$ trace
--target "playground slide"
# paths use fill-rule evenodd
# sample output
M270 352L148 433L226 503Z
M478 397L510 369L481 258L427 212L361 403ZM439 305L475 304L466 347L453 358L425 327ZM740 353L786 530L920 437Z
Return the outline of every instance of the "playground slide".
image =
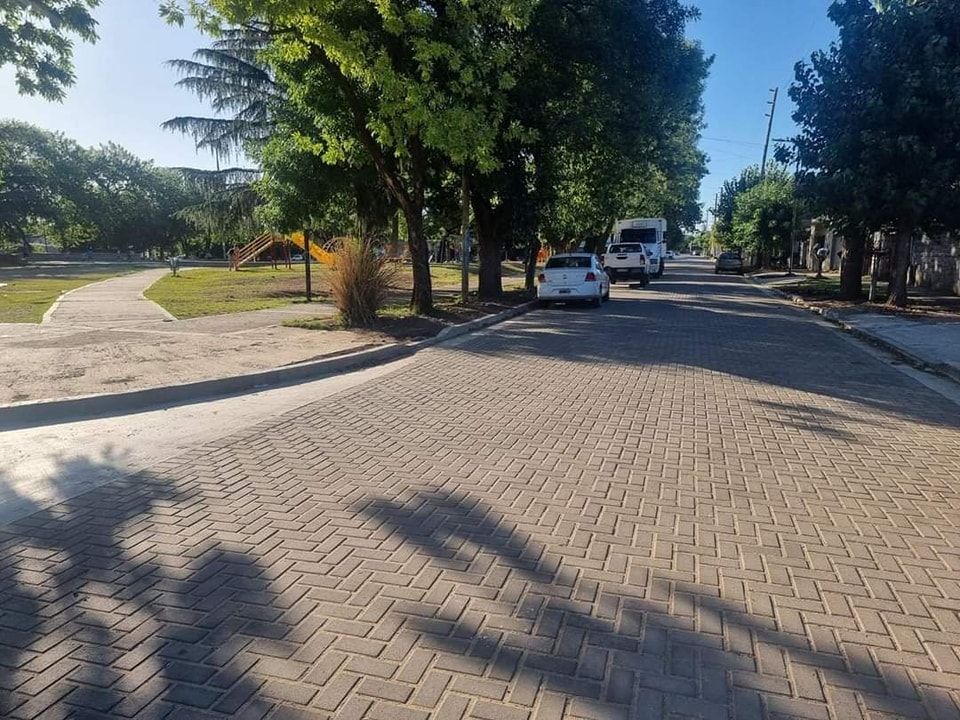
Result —
M327 265L332 265L333 259L333 255L321 246L316 243L310 242L310 254L313 259L320 263ZM305 248L305 241L302 233L296 232L289 236L290 241L302 250Z

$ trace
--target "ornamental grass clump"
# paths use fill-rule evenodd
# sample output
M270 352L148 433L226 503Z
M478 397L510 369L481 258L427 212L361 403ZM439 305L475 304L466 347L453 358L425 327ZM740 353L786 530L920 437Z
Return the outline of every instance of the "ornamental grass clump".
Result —
M344 238L334 252L333 272L331 280L333 301L340 313L343 324L347 327L368 327L376 320L378 311L384 306L396 272L385 256L380 254L370 241L354 238Z

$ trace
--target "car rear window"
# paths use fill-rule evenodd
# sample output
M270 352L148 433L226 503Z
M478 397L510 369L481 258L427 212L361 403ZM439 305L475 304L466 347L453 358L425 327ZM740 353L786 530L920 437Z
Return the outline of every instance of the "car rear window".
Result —
M591 267L591 258L587 256L576 256L572 257L553 257L548 260L546 265L546 269L568 268L587 268Z
M720 255L721 259L740 259L740 256L738 254L730 252L725 252Z
M636 244L617 244L609 246L608 253L614 254L635 253L643 252L642 245Z

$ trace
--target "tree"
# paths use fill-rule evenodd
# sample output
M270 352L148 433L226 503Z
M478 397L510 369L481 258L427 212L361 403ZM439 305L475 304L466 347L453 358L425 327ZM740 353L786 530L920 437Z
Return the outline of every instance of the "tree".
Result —
M397 206L368 154L356 137L354 120L342 100L338 89L326 70L305 59L269 52L269 56L279 87L284 89L282 100L271 104L274 131L268 141L253 152L266 173L257 188L266 202L265 214L278 228L309 228L321 237L354 233L367 239L384 234L397 210Z
M73 84L75 79L72 62L73 35L87 42L96 42L96 23L90 11L99 5L100 0L8 0L0 6L0 66L13 64L18 89L21 94L36 95L52 100L62 100L66 88Z
M174 215L183 208L198 202L198 196L180 174L138 159L119 146L112 144L95 149L86 149L66 137L24 123L8 121L0 124L0 171L5 176L0 188L0 242L24 242L28 233L40 231L68 247L81 242L104 249L123 250L132 245L137 249L168 248L184 240L189 233L189 227Z
M84 202L87 153L76 143L60 134L47 131L23 122L5 121L0 124L0 241L25 243L26 232L39 222L63 232L70 225L79 221L80 209Z
M476 3L432 6L424 3L401 10L390 3L370 3L357 0L308 6L296 1L270 3L256 7L220 0L190 1L193 14L205 20L213 13L235 25L255 18L266 23L277 33L274 50L281 60L305 59L327 75L350 119L354 135L404 215L415 281L410 305L418 313L433 309L427 245L423 221L426 190L435 154L456 166L489 169L495 164L493 150L503 109L497 98L500 90L514 85L509 42L503 40L526 26L536 1L482 0ZM318 131L327 131L326 118L317 117ZM287 89L292 95L304 89L298 85Z
M714 209L715 219L713 230L716 241L722 246L727 247L733 246L736 241L734 234L734 216L738 197L760 183L760 169L758 164L744 169L737 178L724 181L719 192L717 203Z
M531 133L520 140L500 144L500 169L492 177L473 180L493 211L495 229L507 228L528 238L527 277L530 284L539 243L535 228L556 250L581 241L593 248L607 236L615 218L642 214L671 217L670 227L699 219L698 187L705 170L705 157L696 147L701 123L703 82L710 63L699 46L684 39L684 28L697 13L671 0L648 3L617 1L575 5L563 2L541 2L524 36L517 69L517 84L509 96L508 117L517 119ZM483 212L477 212L477 225L484 243ZM499 261L499 244L492 245Z
M252 23L243 27L225 29L211 47L198 49L191 59L175 59L166 63L182 76L177 86L190 90L202 100L209 101L216 115L212 117L179 116L162 123L163 128L191 136L199 149L211 151L218 160L234 157L259 147L274 133L270 107L283 97L269 65L261 56L271 40L269 29L262 24Z
M848 260L841 287L846 298L862 295L860 272L866 235L876 231L892 231L894 236L889 304L901 306L907 303L907 278L911 238L915 231L934 232L960 227L960 46L960 16L951 0L884 0L838 0L831 5L828 15L839 28L839 40L811 57L810 63L798 63L790 93L798 108L793 117L802 130L795 142L807 176L804 181L816 206L845 237Z
M243 245L258 232L260 226L254 213L262 204L257 192L257 182L263 178L262 171L236 167L220 168L220 160L246 154L256 155L275 134L276 126L271 110L282 98L282 93L274 79L272 70L262 55L272 39L268 27L254 22L241 27L224 29L210 47L198 49L190 59L175 59L166 63L182 76L176 85L190 90L202 100L209 101L216 115L210 117L178 116L163 123L162 128L191 136L198 150L211 151L217 160L217 169L212 171L183 168L178 169L186 181L200 193L198 201L178 211L177 216L199 231L204 239L202 251L207 252L218 242L225 254L226 245Z
M769 169L762 183L757 184L736 196L732 227L732 236L738 246L748 253L764 258L786 255L790 250L790 242L793 230L794 208L794 183L792 177L782 168L774 166Z
M190 168L173 168L193 191L192 203L180 205L174 215L176 219L183 221L200 233L200 240L198 250L201 254L213 251L218 244L222 253L226 257L226 246L243 245L258 233L260 225L255 215L261 201L253 186L261 175L259 171L237 168L207 171Z

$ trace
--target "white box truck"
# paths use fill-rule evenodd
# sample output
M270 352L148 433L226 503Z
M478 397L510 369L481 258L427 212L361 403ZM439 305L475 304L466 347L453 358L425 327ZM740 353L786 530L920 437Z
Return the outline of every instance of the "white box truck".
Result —
M666 250L666 232L667 226L665 218L634 218L617 221L613 236L608 245L628 243L639 243L643 245L648 257L648 267L647 271L650 277L657 278L662 276L665 268Z

